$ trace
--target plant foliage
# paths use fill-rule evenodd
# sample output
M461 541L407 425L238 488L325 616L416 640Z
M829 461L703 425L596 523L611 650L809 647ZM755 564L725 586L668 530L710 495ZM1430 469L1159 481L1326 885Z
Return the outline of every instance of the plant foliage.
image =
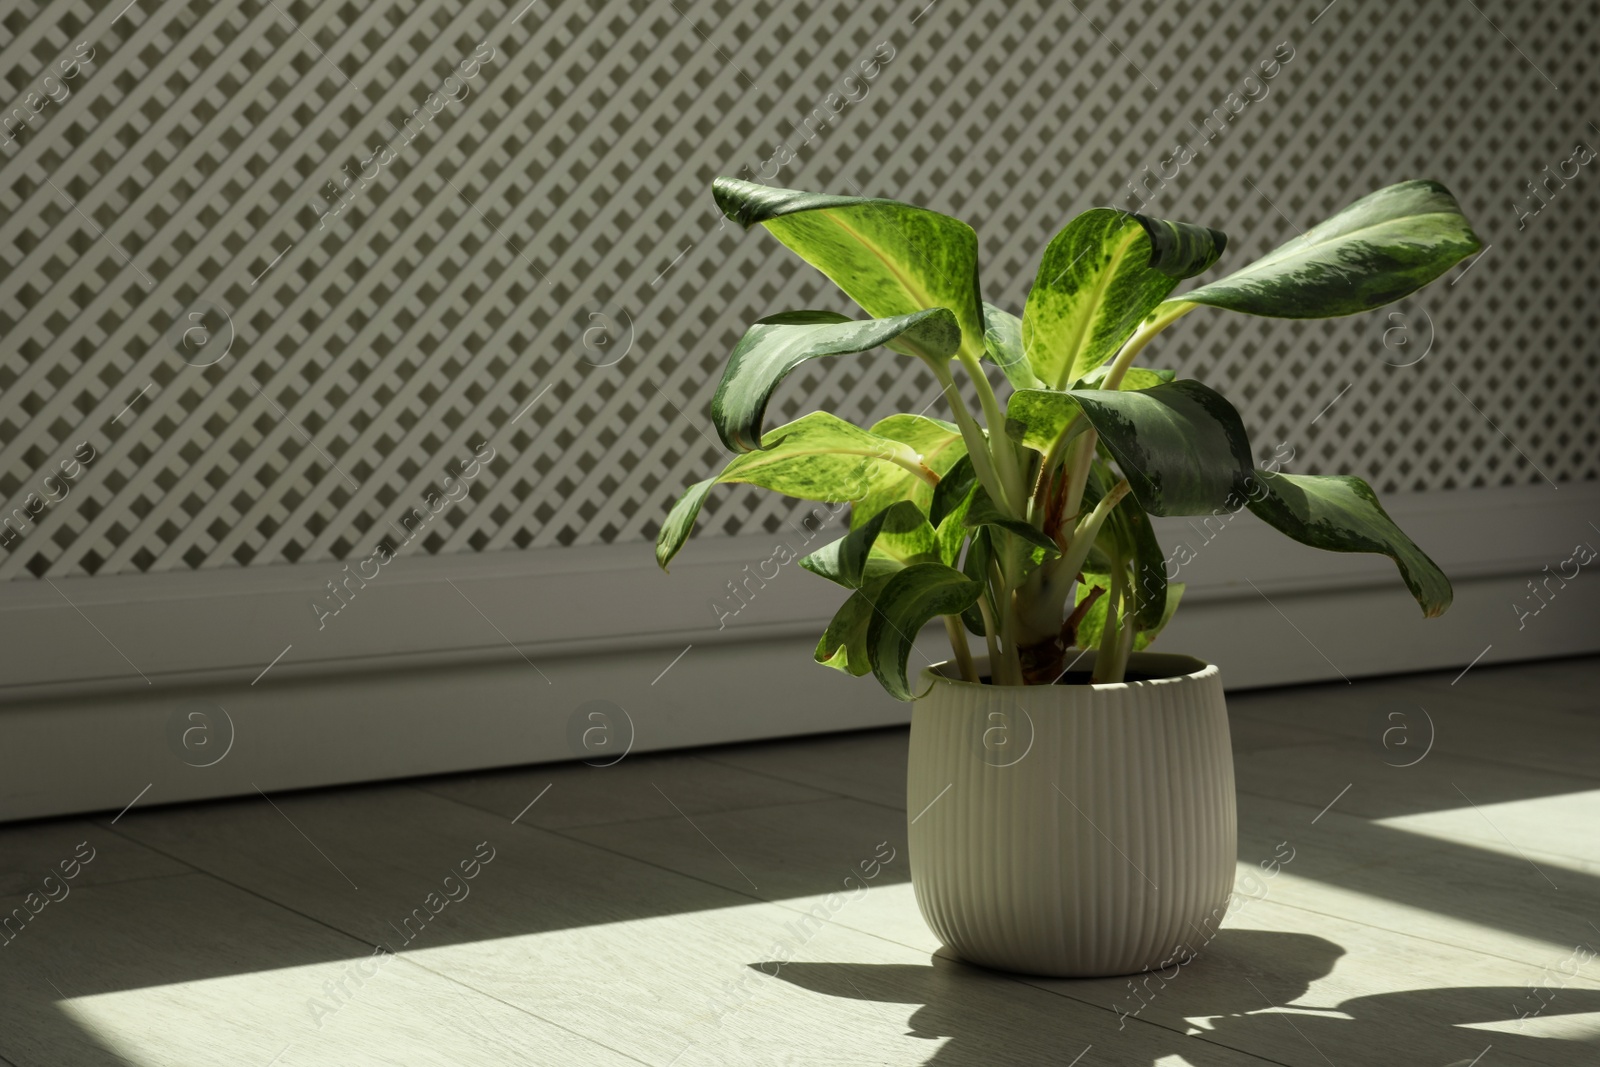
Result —
M1390 519L1365 481L1348 476L1306 476L1256 469L1247 430L1227 398L1200 382L1132 363L1154 336L1199 306L1290 319L1356 314L1402 299L1481 247L1454 198L1437 182L1409 181L1378 190L1252 263L1174 298L1177 285L1212 268L1227 249L1226 235L1206 227L1097 207L1071 220L1047 246L1020 317L981 300L975 231L959 220L893 200L816 194L718 177L712 191L725 215L747 228L758 224L840 287L869 316L863 320L817 309L785 312L755 322L732 352L711 404L712 423L733 456L720 473L688 487L663 521L655 550L663 569L687 540L703 502L717 483L749 483L805 500L853 502L849 533L800 561L805 568L843 587L848 595L815 649L817 662L858 675L872 674L898 700L917 697L908 669L913 640L928 622L943 616L964 678L979 682L962 628L985 639L993 684L1051 684L1060 678L1071 648L1098 646L1095 682L1121 681L1130 652L1147 646L1174 615L1183 587L1171 582L1149 516L1249 512L1312 548L1388 555L1426 616L1442 614L1452 599L1447 577ZM767 430L768 401L793 369L808 360L860 354L884 346L932 370L956 421L896 414L865 430L820 410ZM1012 391L1003 407L981 364L997 364ZM953 375L958 363L981 404L970 411Z

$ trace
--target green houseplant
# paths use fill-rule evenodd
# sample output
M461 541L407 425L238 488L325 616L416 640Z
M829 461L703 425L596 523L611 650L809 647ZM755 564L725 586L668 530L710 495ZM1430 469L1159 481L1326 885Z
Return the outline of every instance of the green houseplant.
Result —
M1020 319L980 298L976 232L956 219L896 201L788 191L724 177L713 184L723 214L746 227L758 224L840 286L872 319L813 310L783 312L755 322L735 348L711 404L712 422L735 457L719 474L687 488L660 528L655 554L663 569L686 541L707 492L717 483L750 483L806 500L853 501L849 535L804 558L802 565L849 591L818 646L816 660L860 676L871 672L892 696L909 701L917 694L906 672L912 639L936 615L945 618L961 678L981 680L961 628L985 639L993 684L1046 685L1061 679L1072 646L1096 647L1093 682L1120 682L1132 652L1149 644L1172 617L1183 587L1171 582L1148 516L1229 513L1244 507L1285 534L1314 548L1388 554L1426 616L1440 615L1450 604L1451 585L1437 566L1391 521L1364 480L1342 476L1303 476L1256 469L1246 429L1229 401L1205 385L1133 363L1151 341L1185 314L1204 307L1282 318L1324 318L1365 312L1409 295L1481 247L1450 192L1433 181L1408 181L1376 191L1262 258L1174 298L1176 284L1210 269L1226 249L1226 236L1213 229L1100 207L1074 218L1047 246ZM823 411L765 430L766 403L789 372L806 360L862 353L883 345L929 368L942 386L955 422L898 414L864 430ZM998 363L1013 391L1002 406L981 366ZM971 411L953 377L959 363L980 403Z
M1020 318L981 301L974 230L953 218L894 201L819 195L718 178L713 191L725 215L748 227L758 223L845 291L872 319L812 310L784 312L755 322L734 349L710 407L713 423L735 457L717 474L688 488L664 520L655 551L664 568L685 542L707 493L718 483L750 483L803 499L852 503L850 532L802 560L804 567L843 586L847 597L816 647L818 662L877 679L893 697L913 701L907 783L909 865L918 904L931 929L961 959L1009 970L1064 977L1131 973L1181 963L1227 910L1237 856L1236 802L1226 707L1218 668L1188 657L1142 651L1170 620L1182 591L1169 577L1149 516L1251 512L1292 538L1317 548L1388 554L1426 616L1446 610L1452 591L1443 573L1389 518L1363 480L1258 469L1239 413L1210 387L1134 363L1158 333L1200 307L1298 319L1361 313L1409 295L1481 246L1452 197L1440 184L1411 180L1373 193L1253 263L1174 298L1176 284L1210 269L1226 248L1223 234L1204 227L1095 208L1073 219L1047 246ZM864 430L821 410L766 430L764 409L786 375L804 361L862 353L882 345L928 367L941 385L955 422L900 413ZM944 618L955 660L928 668L917 687L906 674L913 639L935 616ZM1011 390L1002 407L982 361L998 364ZM1056 685L1083 658L1092 684ZM978 401L974 412L955 383L958 363ZM972 656L964 629L982 637L988 656Z

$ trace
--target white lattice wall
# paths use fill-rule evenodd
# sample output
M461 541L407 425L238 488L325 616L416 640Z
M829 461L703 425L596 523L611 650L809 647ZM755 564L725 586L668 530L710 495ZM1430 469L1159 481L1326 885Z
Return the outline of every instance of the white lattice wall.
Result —
M1411 3L797 3L671 0L186 3L17 3L0 21L0 71L12 120L0 151L0 499L25 518L0 554L0 574L13 578L233 567L365 556L432 494L469 496L440 504L418 544L435 555L646 540L677 490L721 462L704 413L723 358L751 318L786 307L846 305L771 240L721 225L707 192L712 176L758 168L786 141L798 154L773 183L902 198L970 219L984 238L986 296L1018 309L1043 244L1076 211L1113 200L1184 138L1199 150L1145 210L1226 229L1232 263L1259 253L1371 188L1407 177L1438 177L1455 191L1491 249L1390 317L1292 325L1198 313L1176 328L1157 358L1223 388L1242 410L1264 454L1289 441L1301 470L1352 470L1392 492L1600 477L1594 303L1600 167L1592 162L1519 221L1529 182L1600 136L1591 122L1600 36L1589 4ZM933 384L886 357L806 369L786 390L781 416L824 406L862 421L933 402ZM791 505L761 493L728 493L707 509L702 536L775 528ZM1201 145L1190 124L1202 121L1285 41L1294 55L1214 141ZM344 168L360 176L335 218L312 207ZM805 116L846 91L856 99L806 141ZM82 446L75 479L44 481ZM871 80L842 81L876 57Z

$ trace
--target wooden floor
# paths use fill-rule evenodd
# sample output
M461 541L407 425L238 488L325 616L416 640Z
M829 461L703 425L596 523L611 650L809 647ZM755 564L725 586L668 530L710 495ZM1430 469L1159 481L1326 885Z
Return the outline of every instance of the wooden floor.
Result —
M14 1065L612 1065L1233 1065L1487 1067L1600 1063L1600 658L1371 681L1230 695L1240 800L1239 897L1220 935L1166 981L1018 979L949 960L920 919L907 876L904 729L624 759L610 768L567 765L151 810L0 828L0 905L38 909L0 950L0 1061ZM882 868L867 890L836 897L845 875L877 857Z

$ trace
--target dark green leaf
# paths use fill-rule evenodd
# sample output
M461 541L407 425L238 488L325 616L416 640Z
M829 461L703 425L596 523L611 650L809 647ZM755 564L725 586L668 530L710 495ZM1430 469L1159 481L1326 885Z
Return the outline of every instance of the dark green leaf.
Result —
M857 321L826 311L791 312L763 319L752 325L732 352L711 404L712 421L726 446L738 452L759 448L764 414L770 397L790 371L803 362L817 357L857 354L886 345L906 354L926 358L949 358L960 345L960 333L953 315L946 309L937 308L888 319Z
M929 210L891 200L828 195L772 187L721 176L713 181L713 194L724 215L747 228L760 222L781 242L828 277L872 317L889 318L937 307L947 308L955 315L967 353L976 359L984 353L984 327L978 286L976 233L965 223Z
M1249 489L1249 507L1256 515L1290 537L1308 546L1333 551L1383 554L1394 560L1403 580L1427 617L1438 617L1449 607L1453 596L1451 584L1439 567L1399 529L1382 507L1368 483L1357 477L1278 474L1258 470Z
M1151 246L1149 267L1177 280L1193 277L1211 268L1226 250L1228 239L1225 233L1205 226L1138 215L1132 215L1146 230Z
M815 661L858 677L871 673L872 666L867 646L868 628L874 613L873 601L889 578L885 576L870 581L862 588L855 590L835 614L818 643L814 656Z
M987 587L990 562L993 558L993 542L989 528L981 528L973 532L965 555L960 564L960 569L970 579ZM962 611L962 619L968 630L976 636L984 636L986 632L981 609L976 602ZM986 591L985 596L993 607L992 599Z
M978 488L970 457L964 458L944 476L934 492L933 506L929 518L934 525L941 559L944 563L954 566L960 557L961 548L971 532L964 522Z
M994 527L1004 530L1043 550L1047 556L1060 556L1059 548L1046 533L1023 520L1010 518L1002 513L985 490L979 485L974 492L963 523L967 528Z
M970 456L963 454L960 459L941 475L941 481L934 489L928 514L930 522L937 526L949 515L968 500L977 481Z
M1198 382L1186 379L1141 390L1075 390L1071 392L1130 485L1133 495L1147 512L1158 515L1186 515L1238 510L1245 502L1242 491L1253 468L1248 436L1235 409L1224 397Z
M1124 552L1133 562L1132 592L1137 605L1136 625L1140 630L1159 627L1166 612L1167 588L1165 559L1147 514L1138 507L1129 507L1126 501L1112 512L1111 519L1124 546Z
M1143 651L1156 639L1173 617L1186 587L1185 583L1174 583L1167 584L1163 613L1154 626L1146 626L1141 623L1139 628L1135 633L1132 651Z
M959 571L939 563L919 563L908 567L891 577L874 600L875 610L868 624L867 647L874 674L886 690L897 699L907 702L916 698L907 677L908 660L915 639L925 625L936 616L959 613L974 603L982 590L980 583L972 581Z
M1108 208L1095 208L1074 218L1047 246L1025 306L1021 329L1023 348L1036 376L1048 387L1061 388L1108 360L1181 279L1210 268L1227 242L1219 232L1187 224L1155 220Z
M800 560L802 567L848 588L859 588L875 571L869 564L876 561L889 565L876 569L879 574L913 563L937 561L941 556L935 533L926 516L910 501L901 501L872 517L867 523Z
M1178 300L1263 316L1290 318L1323 318L1364 312L1410 295L1482 246L1449 190L1435 181L1414 180L1392 185L1361 198L1342 211L1242 269L1181 296Z
M861 586L872 544L892 508L879 513L862 526L800 559L800 565L805 569L847 588L856 589Z

